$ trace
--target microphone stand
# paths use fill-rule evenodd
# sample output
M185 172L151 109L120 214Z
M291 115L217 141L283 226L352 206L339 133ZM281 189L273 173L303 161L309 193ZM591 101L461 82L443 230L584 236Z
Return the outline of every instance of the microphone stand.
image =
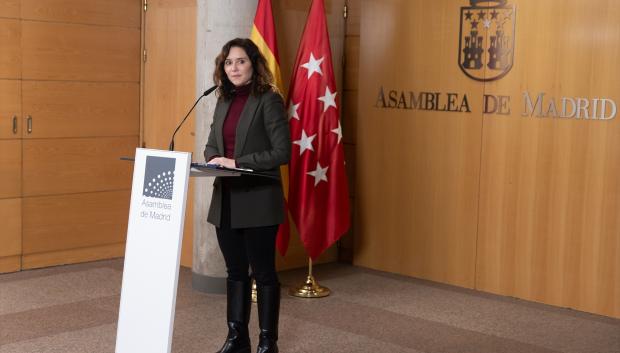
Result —
M174 138L176 134L179 130L185 121L187 119L198 103L202 98L208 95L218 88L217 84L207 90L199 97L191 108L181 122L177 127L174 132L172 136L171 141L169 145L169 151L174 151Z

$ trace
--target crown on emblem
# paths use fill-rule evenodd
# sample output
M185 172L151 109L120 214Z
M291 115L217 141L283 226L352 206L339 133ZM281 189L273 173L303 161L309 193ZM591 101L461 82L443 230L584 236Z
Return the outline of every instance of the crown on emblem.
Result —
M475 8L488 8L501 7L506 5L507 1L508 0L470 0L470 5ZM479 3L486 3L489 5L485 6L478 6Z

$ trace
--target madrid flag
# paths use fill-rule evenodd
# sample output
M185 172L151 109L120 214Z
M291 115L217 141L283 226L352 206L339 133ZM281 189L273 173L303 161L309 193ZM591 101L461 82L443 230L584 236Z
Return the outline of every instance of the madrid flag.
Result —
M288 107L288 115L291 137L293 142L291 160L289 166L289 192L288 203L292 217L308 255L314 259L341 237L349 228L350 222L348 186L346 177L341 125L339 118L340 105L336 87L323 0L313 0L297 54L289 90Z
M273 76L275 84L280 92L284 92L282 82L280 71L279 57L276 36L274 21L272 11L271 0L259 0L258 3L250 38L257 46L267 61L267 65ZM290 235L290 227L287 214L285 218L285 223L280 226L276 243L277 249L283 257L287 251ZM286 166L282 166L281 170L283 186L286 192L288 178L288 170Z

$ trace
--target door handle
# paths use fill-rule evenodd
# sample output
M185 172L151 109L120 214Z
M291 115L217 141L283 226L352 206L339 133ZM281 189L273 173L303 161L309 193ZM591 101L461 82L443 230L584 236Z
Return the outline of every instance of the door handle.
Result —
M17 125L17 117L15 114L12 119L12 125L13 133L16 134L17 134L18 130Z
M32 133L32 118L29 114L27 117L27 131L29 134Z

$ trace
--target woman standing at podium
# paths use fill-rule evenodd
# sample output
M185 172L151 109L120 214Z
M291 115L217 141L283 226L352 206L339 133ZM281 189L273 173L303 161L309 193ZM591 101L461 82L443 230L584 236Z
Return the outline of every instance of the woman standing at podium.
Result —
M206 162L232 168L246 168L271 174L273 178L255 176L221 177L215 179L208 221L216 226L217 239L227 267L227 310L228 336L219 353L247 353L251 352L248 328L251 304L251 283L248 271L250 266L257 285L258 318L260 327L258 353L278 353L277 343L280 296L280 286L275 267L275 244L278 227L285 217L284 198L280 178L279 167L289 162L291 145L289 130L282 97L274 88L272 76L260 51L251 40L238 38L226 43L215 61L214 81L219 87L217 91L218 97L210 132L204 153Z

